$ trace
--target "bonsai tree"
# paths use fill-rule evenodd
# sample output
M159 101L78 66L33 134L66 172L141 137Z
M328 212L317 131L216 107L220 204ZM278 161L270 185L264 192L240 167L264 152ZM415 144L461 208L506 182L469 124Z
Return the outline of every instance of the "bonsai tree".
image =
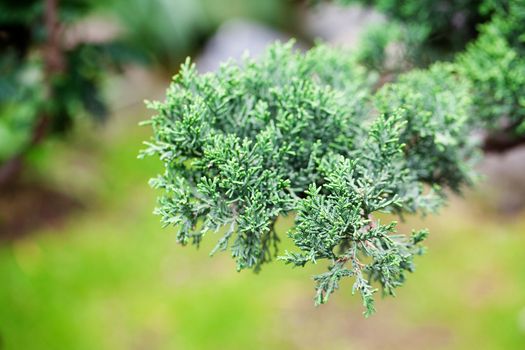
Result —
M525 140L525 3L519 0L453 1L360 1L375 6L391 15L393 21L384 30L373 29L356 50L349 51L320 44L305 53L294 50L293 42L273 44L261 59L245 58L242 63L227 62L214 74L199 74L189 58L174 78L164 101L147 103L157 113L147 122L153 129L153 137L141 155L158 155L164 164L164 172L150 181L161 193L157 212L164 224L176 227L178 243L199 245L207 232L214 231L222 234L211 254L228 249L239 270L248 268L257 271L276 256L287 264L301 266L326 260L329 266L327 271L314 277L316 284L315 303L326 303L343 278L353 278L353 292L361 294L366 317L374 312L374 294L392 295L414 268L414 258L423 252L422 242L429 233L420 227L410 232L399 232L394 221L379 218L380 212L398 215L434 212L444 204L449 193L457 193L475 182L476 175L473 167L484 151L503 151ZM288 233L296 247L291 251L278 252L279 238L275 228L277 217L294 214L295 223ZM433 49L442 58L429 63L418 58ZM392 46L402 53L392 59Z

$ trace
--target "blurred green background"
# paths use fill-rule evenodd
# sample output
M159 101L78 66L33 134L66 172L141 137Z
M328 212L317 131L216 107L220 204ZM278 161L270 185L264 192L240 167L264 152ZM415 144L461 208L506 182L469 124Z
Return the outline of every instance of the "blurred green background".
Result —
M197 56L221 23L233 18L251 19L288 35L304 34L299 23L305 6L287 1L158 0L153 2L114 0L100 3L87 23L107 23L122 27L130 46L140 51L148 65L129 65L119 74L110 74L103 86L111 117L101 126L81 118L64 138L51 138L28 154L28 166L16 183L0 190L0 325L0 349L384 349L525 349L525 210L515 208L511 214L497 209L494 186L487 178L462 198L454 197L442 214L425 218L408 218L402 227L429 227L428 253L417 260L417 269L396 297L378 301L377 314L364 320L359 298L351 295L351 285L345 283L326 306L313 307L313 274L324 267L293 269L278 261L268 265L257 275L249 271L236 272L234 262L225 254L207 257L216 240L210 236L199 250L175 244L174 228L162 229L152 210L155 205L155 194L146 183L161 167L155 159L137 160L138 153L151 131L137 124L150 116L141 100L161 98L175 68L188 53ZM289 245L284 234L294 218L288 217L278 221L285 248Z

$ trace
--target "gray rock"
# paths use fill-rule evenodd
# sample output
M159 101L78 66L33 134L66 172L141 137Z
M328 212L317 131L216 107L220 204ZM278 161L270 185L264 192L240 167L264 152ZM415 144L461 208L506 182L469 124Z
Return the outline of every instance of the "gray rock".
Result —
M245 19L236 19L224 23L207 43L196 61L196 65L200 72L207 72L216 70L221 64L231 58L238 60L247 52L253 57L257 57L263 53L268 45L278 40L284 42L288 41L291 37L261 23ZM376 11L358 6L347 6L343 7L330 4L321 4L307 11L304 18L305 33L313 38L319 38L337 45L342 45L348 47L354 46L357 42L359 37L368 25L380 23L385 18ZM296 47L303 49L307 46L299 42Z
M212 38L208 41L196 62L197 67L200 72L207 72L216 70L221 64L231 58L238 61L245 53L249 53L251 57L258 57L263 53L268 45L278 40L284 42L288 41L291 37L270 27L260 23L248 20L236 19L227 22L223 24Z

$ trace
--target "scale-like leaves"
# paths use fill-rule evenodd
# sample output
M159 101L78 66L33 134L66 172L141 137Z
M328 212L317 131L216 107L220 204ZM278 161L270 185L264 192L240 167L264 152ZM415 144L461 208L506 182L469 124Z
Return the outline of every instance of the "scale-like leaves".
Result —
M417 231L411 235L398 234L395 221L384 223L376 219L377 213L397 214L433 211L443 203L443 188L457 189L471 181L470 164L475 157L474 144L468 137L470 104L468 93L469 86L458 81L457 74L449 65L437 65L429 70L410 73L375 92L377 74L358 64L358 55L320 45L305 53L294 50L291 43L272 45L258 62L247 57L241 64L227 62L216 73L200 75L188 60L170 86L165 102L149 103L158 113L149 121L155 133L144 154L157 154L164 163L164 172L151 183L162 191L157 211L165 224L177 227L179 242L199 244L207 231L223 232L211 254L229 249L238 269L251 268L257 270L276 255L279 238L274 226L279 215L295 214L295 224L288 234L298 250L279 257L286 262L298 266L325 260L329 261L329 271L314 277L317 284L316 303L325 303L344 277L354 278L353 291L361 293L367 316L374 311L373 294L379 289L386 295L392 295L414 269L413 258L424 251L420 245L427 231Z

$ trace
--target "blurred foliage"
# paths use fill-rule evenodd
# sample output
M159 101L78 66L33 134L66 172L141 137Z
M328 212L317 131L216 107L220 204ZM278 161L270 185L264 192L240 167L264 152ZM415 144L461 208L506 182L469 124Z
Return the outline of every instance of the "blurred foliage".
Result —
M28 60L21 65L13 53L6 53L0 59L0 160L0 164L14 156L30 143L35 122L41 107L44 103L44 93L41 87L43 85L41 64L34 60Z
M21 156L47 135L62 133L70 128L74 121L82 115L88 115L102 120L107 114L107 108L100 93L104 78L109 70L118 68L122 58L123 48L116 43L100 43L76 42L69 46L64 43L61 36L54 44L46 22L46 2L35 0L10 0L0 3L0 69L2 73L0 80L0 157L0 165L12 158ZM62 0L57 7L50 10L57 18L57 24L60 34L90 13L92 6L90 1L78 0ZM49 50L53 50L53 59L58 61L51 63Z
M104 11L117 19L122 26L124 31L123 35L126 43L148 57L151 61L172 73L183 59L199 47L218 27L223 22L236 17L251 18L274 26L290 28L293 24L292 2L276 0L225 0L219 1L211 0L111 0L100 3Z
M200 1L188 0L153 0L149 1L137 0L112 0L101 4L103 10L117 19L124 29L123 38L127 44L138 50L153 62L171 70L173 65L178 64L182 58L194 49L199 41L202 41L206 34L210 32L212 28L206 17Z
M476 0L336 0L343 4L347 4L357 2L367 6L371 6L387 14L391 17L400 21L425 26L428 33L427 40L428 44L449 47L456 50L462 48L466 43L477 35L476 26L480 23L490 18L488 11L484 11L480 12L480 4L484 1Z
M479 127L494 130L506 138L525 133L525 67L525 2L518 0L509 1L487 0L471 4L480 10L480 18L491 19L477 25L477 38L466 43L466 49L455 54L446 51L439 53L432 44L431 33L441 27L431 21L419 22L407 17L404 22L392 21L372 28L365 34L359 50L360 62L385 74L394 73L394 75L417 66L424 66L439 58L453 61L458 73L472 83L471 93L475 110L473 114L479 121ZM385 10L396 18L405 18L397 12L392 13L395 1L377 1L378 8ZM418 6L408 7L425 13L430 16L436 8L425 9L417 7L423 3L417 2ZM443 6L448 2L435 2L445 8L453 9L461 7L467 3L459 1L453 6ZM455 32L448 37L455 37ZM403 6L397 9L402 12ZM423 14L413 17L417 18Z
M488 125L495 129L503 130L511 133L515 132L525 134L525 1L518 0L508 1L490 0L485 3L484 11L495 11L494 18L488 23L481 26L479 39L469 45L465 53L458 58L458 66L462 73L475 84L474 99L477 115L487 121Z
M384 73L389 72L397 73L408 70L416 66L423 66L434 60L428 53L428 50L423 49L423 44L428 36L428 29L425 25L413 24L403 24L393 20L386 23L382 23L369 26L360 39L359 50L357 51L358 61L369 69Z

